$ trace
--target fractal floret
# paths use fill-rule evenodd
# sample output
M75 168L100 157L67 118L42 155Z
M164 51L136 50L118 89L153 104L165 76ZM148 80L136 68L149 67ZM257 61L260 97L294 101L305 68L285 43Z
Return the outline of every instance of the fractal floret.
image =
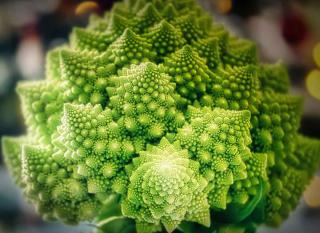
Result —
M302 109L302 98L288 94L290 85L288 72L282 63L264 64L259 62L256 43L231 34L221 25L217 23L193 0L127 0L115 3L111 11L102 16L92 15L87 28L73 28L69 43L49 51L47 58L45 81L20 82L17 87L28 132L22 137L4 137L2 141L5 161L16 183L45 220L58 220L68 224L91 221L100 233L134 233L177 232L191 233L234 232L254 232L259 225L277 226L283 222L297 205L304 189L318 168L320 160L320 141L304 136L298 133Z

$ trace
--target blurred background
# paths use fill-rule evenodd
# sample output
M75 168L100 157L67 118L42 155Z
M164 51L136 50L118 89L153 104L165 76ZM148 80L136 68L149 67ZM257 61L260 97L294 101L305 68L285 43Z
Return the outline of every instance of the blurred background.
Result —
M261 60L267 62L274 62L281 60L288 66L292 82L292 93L304 96L305 100L305 106L301 130L304 134L315 137L320 138L320 0L199 0L202 5L213 14L217 21L223 23L236 34L257 41L260 48ZM44 61L46 50L66 42L73 26L85 26L90 13L94 12L100 14L112 6L113 0L92 2L76 0L0 0L0 135L18 135L24 132L23 120L21 115L18 98L14 91L17 80L32 80L44 78ZM81 233L90 232L91 227L86 224L76 227L70 227L57 223L45 223L35 214L34 209L23 200L20 191L15 187L4 166L1 154L0 155L0 233L70 233L74 232ZM285 223L278 229L260 229L258 233L315 233L320 232L320 177L316 177L304 195L298 208Z

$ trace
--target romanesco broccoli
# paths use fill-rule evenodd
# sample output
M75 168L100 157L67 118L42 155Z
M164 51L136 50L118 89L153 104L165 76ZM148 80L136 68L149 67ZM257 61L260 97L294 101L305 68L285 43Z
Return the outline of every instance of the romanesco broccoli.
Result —
M257 47L254 42L231 35L223 26L217 23L193 0L126 0L114 4L113 9L102 17L93 15L87 28L75 28L71 33L70 42L49 52L47 56L46 79L42 81L20 82L17 87L28 131L23 137L4 137L2 141L5 161L17 185L23 189L25 197L36 206L39 213L47 220L59 220L69 224L76 224L82 221L92 221L99 226L101 232L145 233L162 232L208 233L234 229L252 232L260 224L278 226L296 206L303 191L318 167L320 159L320 141L303 136L298 133L302 109L302 98L288 94L289 78L286 68L281 64L261 64L258 58Z

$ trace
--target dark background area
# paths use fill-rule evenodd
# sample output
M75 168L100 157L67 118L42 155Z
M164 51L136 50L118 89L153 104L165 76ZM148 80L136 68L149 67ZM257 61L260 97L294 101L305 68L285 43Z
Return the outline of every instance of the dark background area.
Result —
M281 59L288 67L292 81L292 93L304 96L305 100L305 107L300 131L307 135L320 138L320 86L316 94L307 87L310 72L319 69L314 61L316 56L320 61L320 52L315 53L314 48L320 41L320 1L314 0L199 0L208 11L212 12L216 20L226 25L234 33L257 41L261 54L261 60L267 62L276 62ZM90 13L94 12L100 14L111 7L114 1L96 1L96 5L81 12L76 13L83 1L69 0L0 0L0 135L21 135L24 131L23 120L20 109L18 97L15 93L15 86L18 80L34 80L44 78L44 62L46 51L55 46L66 42L73 26L85 26ZM89 232L91 227L85 224L77 227L70 227L57 223L44 223L34 212L33 207L25 203L6 171L0 153L0 233L56 233ZM262 229L259 232L298 233L315 233L320 232L320 198L316 204L305 198L301 204L288 221L278 230ZM319 178L312 185L314 192L320 193ZM319 86L320 75L311 78L318 79Z

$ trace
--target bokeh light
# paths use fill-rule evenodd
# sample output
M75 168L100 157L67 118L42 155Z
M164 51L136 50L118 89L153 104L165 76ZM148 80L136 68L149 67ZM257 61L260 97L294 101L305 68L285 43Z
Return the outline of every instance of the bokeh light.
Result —
M306 87L310 95L319 100L320 100L320 70L313 70L307 75L306 82Z
M319 193L320 187L320 177L318 176L316 176L308 187L304 193L304 199L307 205L314 208L320 207L320 191Z
M313 51L313 56L314 60L318 67L320 67L320 42L318 42L314 48Z
M81 15L89 13L95 11L99 9L99 6L97 2L91 1L86 1L81 3L76 7L75 14L77 15Z
M214 0L214 4L219 12L223 14L225 14L231 11L232 9L232 0Z

